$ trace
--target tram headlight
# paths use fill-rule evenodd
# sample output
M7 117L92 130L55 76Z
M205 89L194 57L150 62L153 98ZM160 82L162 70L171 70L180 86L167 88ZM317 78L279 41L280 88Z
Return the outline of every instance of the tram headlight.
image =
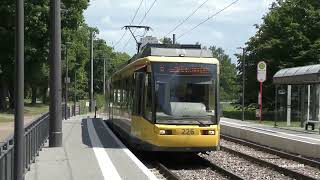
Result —
M164 130L160 130L159 133L161 135L165 135L166 133L166 131Z
M215 130L206 130L202 131L202 134L205 135L215 135Z
M172 130L165 130L161 129L160 131L159 129L159 134L162 135L172 135Z

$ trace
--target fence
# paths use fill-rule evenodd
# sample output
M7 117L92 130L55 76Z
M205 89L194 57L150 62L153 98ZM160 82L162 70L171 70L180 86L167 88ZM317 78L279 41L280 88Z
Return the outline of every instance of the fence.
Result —
M82 101L80 102L75 106L74 104L70 106L68 106L67 111L67 118L69 118L73 116L84 114L88 113L90 108L85 105L85 101ZM62 119L66 118L65 117L65 105L63 102L62 107Z
M26 170L30 170L30 165L35 162L35 158L39 155L39 152L44 145L48 138L49 134L49 114L48 112L25 126L25 147L24 166ZM5 142L0 143L0 180L13 180L14 168L14 136L10 136ZM80 105L79 105L71 107L73 108L68 107L68 117L72 115L78 115L89 112L85 109L81 110ZM64 107L62 113L64 118Z

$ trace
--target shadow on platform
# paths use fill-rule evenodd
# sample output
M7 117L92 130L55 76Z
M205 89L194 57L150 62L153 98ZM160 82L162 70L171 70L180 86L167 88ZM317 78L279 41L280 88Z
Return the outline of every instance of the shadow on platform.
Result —
M122 147L118 145L118 144L114 138L102 124L104 122L100 120L82 119L81 125L82 129L82 140L83 144L84 144L91 148L97 147L102 148L106 148L121 149ZM95 132L94 134L94 132L90 132L88 123L91 123L91 122L88 121L92 121L92 125L93 125ZM92 137L95 137L95 133L98 137L101 143L98 142L95 138L91 139Z

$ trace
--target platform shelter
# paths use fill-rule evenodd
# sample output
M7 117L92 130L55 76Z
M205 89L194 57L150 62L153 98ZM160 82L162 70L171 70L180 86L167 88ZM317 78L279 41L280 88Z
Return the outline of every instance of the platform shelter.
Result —
M292 121L299 121L301 127L305 127L307 130L310 125L314 131L315 124L319 124L320 120L320 63L315 65L311 65L299 67L287 68L279 70L273 77L273 82L276 86L275 101L275 117L276 121L280 119L287 119L287 126L290 126Z

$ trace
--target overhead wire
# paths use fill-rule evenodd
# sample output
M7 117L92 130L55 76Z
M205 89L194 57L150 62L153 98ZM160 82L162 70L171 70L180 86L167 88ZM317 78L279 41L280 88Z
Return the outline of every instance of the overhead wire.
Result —
M138 12L140 9L144 0L141 0L137 9L136 10L134 15L130 22L130 24L131 26L136 17L138 13ZM113 48L117 46L122 40L127 33L127 28L123 34L122 34L121 38L117 41L113 47Z
M234 1L227 6L215 13L207 18L203 21L198 24L192 28L183 33L179 36L178 36L177 40L184 36L188 33L192 31L209 20L213 18L230 7L235 4L239 1L241 0L236 0Z
M192 14L190 14L184 19L179 23L171 30L165 35L162 37L166 37L177 29L192 17L202 6L206 4L209 0L206 0L202 3L196 8L190 13Z
M157 1L158 0L154 0L150 7L149 8L146 12L143 17L140 21L138 25L141 25L145 18L146 18L150 11L154 6ZM122 50L123 52L125 48L126 48L130 41L132 37L130 35L130 37L123 47ZM133 33L133 35L136 31L136 28Z

